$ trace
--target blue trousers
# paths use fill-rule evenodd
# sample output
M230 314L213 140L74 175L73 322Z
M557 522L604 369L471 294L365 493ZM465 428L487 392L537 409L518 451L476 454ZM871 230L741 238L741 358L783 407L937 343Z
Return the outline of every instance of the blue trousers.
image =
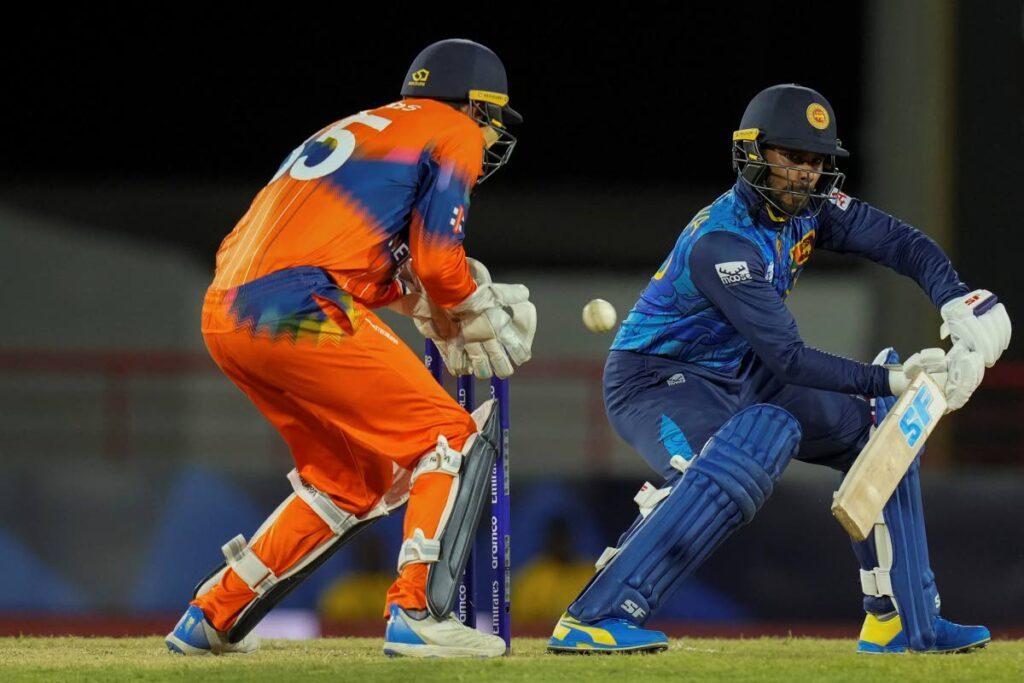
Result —
M616 432L642 455L651 467L669 480L679 473L668 465L673 454L688 457L700 450L708 439L731 417L744 408L757 403L773 404L790 412L800 423L804 435L797 458L803 461L825 465L844 472L850 467L867 440L871 423L869 403L861 397L787 384L780 381L753 354L749 355L736 379L727 378L700 367L654 356L624 351L612 351L606 363L604 375L604 400L609 419Z

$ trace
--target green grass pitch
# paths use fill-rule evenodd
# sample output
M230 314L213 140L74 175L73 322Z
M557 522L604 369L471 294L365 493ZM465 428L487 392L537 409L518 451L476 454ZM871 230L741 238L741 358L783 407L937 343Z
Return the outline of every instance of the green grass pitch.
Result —
M274 681L308 681L477 682L615 681L621 683L644 681L848 681L856 683L926 681L933 683L952 681L1024 681L1024 640L997 642L967 655L914 655L874 656L854 654L854 641L798 638L720 639L676 639L668 651L655 655L618 655L558 656L545 654L542 639L515 639L512 656L494 660L428 660L390 659L380 654L381 640L361 638L330 638L312 641L265 641L261 650L254 655L188 658L167 654L160 638L0 638L0 681Z

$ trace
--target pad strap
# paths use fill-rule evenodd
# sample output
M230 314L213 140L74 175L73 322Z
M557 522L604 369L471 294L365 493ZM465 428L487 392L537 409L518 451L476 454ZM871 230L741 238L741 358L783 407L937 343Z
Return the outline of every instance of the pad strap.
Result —
M296 495L306 503L328 526L336 536L342 536L360 522L388 514L390 506L382 500L380 504L363 516L359 517L343 510L335 504L331 498L301 478L295 468L287 476Z
M860 574L862 590L866 596L895 598L892 580L890 574L893 562L892 540L884 520L884 515L880 515L874 526L873 534L878 565L872 570L861 569Z
M251 590L261 596L277 582L278 578L252 550L247 544L245 537L239 534L221 548L228 565L248 586Z
M619 552L619 547L606 547L596 562L595 567L597 571L602 570Z
M441 544L438 539L428 539L420 528L416 528L411 538L405 540L400 549L397 569L400 574L407 564L415 563L429 564L437 562L440 558Z
M434 472L440 472L454 477L458 476L462 464L463 454L451 448L446 438L442 434L438 439L435 450L422 456L413 470L410 484L414 484L417 478L423 474Z
M634 502L638 505L641 516L645 518L657 507L659 503L670 495L673 487L656 488L649 482L645 482L634 498Z

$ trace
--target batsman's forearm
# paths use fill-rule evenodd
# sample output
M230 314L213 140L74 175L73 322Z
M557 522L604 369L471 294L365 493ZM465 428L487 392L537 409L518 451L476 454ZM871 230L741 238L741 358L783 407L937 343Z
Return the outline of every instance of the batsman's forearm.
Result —
M788 347L780 353L767 349L754 349L774 374L786 383L838 392L860 394L871 396L891 396L887 369L881 366L870 365L824 352L799 342Z

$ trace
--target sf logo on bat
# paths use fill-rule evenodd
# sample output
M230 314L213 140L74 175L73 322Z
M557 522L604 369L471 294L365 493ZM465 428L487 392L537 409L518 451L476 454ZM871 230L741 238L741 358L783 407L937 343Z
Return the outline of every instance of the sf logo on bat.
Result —
M918 390L907 409L901 417L899 423L900 430L908 446L913 448L924 434L928 426L934 419L929 411L929 407L933 401L933 395L928 385L923 385Z

